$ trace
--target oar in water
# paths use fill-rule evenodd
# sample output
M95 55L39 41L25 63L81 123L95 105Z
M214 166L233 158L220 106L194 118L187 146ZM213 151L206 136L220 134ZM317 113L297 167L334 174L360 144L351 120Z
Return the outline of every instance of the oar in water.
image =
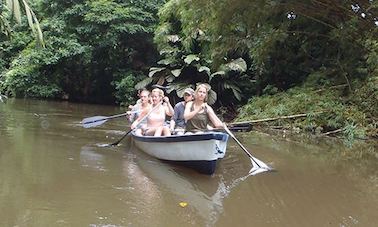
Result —
M122 117L131 114L141 112L139 111L129 111L131 112L116 115L110 116L96 116L83 119L81 122L84 128L89 128L98 126L106 122L107 120Z
M224 123L223 126L225 130L238 144L242 149L250 158L253 166L251 170L250 169L250 174L253 175L267 171L269 171L274 170L266 164L260 160L251 155L248 151L241 143L233 134Z
M154 107L140 120L139 121L136 126L136 127L148 117L156 108L162 104L162 102L159 103ZM109 146L116 146L132 131L134 130L132 129L129 130L129 131L118 140L117 141L112 143L113 144L109 144Z

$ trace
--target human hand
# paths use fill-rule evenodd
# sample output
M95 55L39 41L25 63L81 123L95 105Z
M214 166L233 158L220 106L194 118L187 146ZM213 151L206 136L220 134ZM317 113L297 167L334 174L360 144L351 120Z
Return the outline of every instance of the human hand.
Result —
M131 129L135 129L138 124L137 120L133 122L130 127Z
M169 99L166 95L163 99L163 102L168 103L169 103Z

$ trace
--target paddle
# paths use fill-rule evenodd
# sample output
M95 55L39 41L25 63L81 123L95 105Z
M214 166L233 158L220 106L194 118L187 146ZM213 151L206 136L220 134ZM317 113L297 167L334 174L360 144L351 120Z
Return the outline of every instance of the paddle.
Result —
M252 130L252 126L238 126L228 125L229 130L232 132L250 132ZM222 127L223 128L214 128L208 131L224 131L226 130Z
M253 166L251 170L250 169L250 174L253 175L267 171L269 171L274 170L266 164L260 160L252 156L248 151L241 143L233 134L228 128L224 122L223 126L225 130L238 144L242 149L250 158Z
M150 115L156 108L162 104L162 102L159 103L154 107L140 120L136 126L136 127ZM112 143L113 144L109 144L109 146L115 146L119 144L132 130L133 132L133 129L130 129L129 131L118 140L117 141Z
M98 126L106 122L107 120L122 117L131 114L141 112L139 111L132 111L130 112L121 114L110 116L97 116L86 118L84 118L81 122L84 128L89 128Z

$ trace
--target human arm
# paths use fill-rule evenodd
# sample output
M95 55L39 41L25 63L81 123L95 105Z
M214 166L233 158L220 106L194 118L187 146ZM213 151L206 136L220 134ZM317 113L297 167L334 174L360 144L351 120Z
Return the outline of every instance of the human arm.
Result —
M185 121L187 121L194 117L196 114L202 110L204 110L207 106L207 104L205 103L202 104L200 108L193 108L193 112L192 110L191 112L192 106L193 105L195 104L192 102L188 102L185 107L184 116Z
M134 122L137 118L138 114L137 113L141 112L141 106L140 104L136 104L134 105L129 105L129 109L130 107L131 106L131 110L126 112L128 115L128 119L130 123Z
M172 118L170 121L170 130L173 131L174 131L175 127L175 122Z
M214 111L211 106L207 105L207 112L210 120L214 126L214 127L218 128L222 128L223 127L223 123L216 115Z
M140 123L141 121L145 119L151 108L149 107L145 107L147 108L143 108L140 114L137 118L131 125L131 127L130 125L131 129L135 129Z
M170 102L168 97L166 95L163 100L164 101L165 111L166 115L171 116L173 116L174 112L174 110Z

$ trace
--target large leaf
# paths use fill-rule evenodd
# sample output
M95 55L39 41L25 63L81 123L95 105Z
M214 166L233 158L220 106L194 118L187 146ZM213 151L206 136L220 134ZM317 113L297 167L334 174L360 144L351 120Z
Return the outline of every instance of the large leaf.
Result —
M175 60L171 58L166 58L168 59L163 59L157 62L159 65L166 65L166 66L174 62Z
M211 90L209 90L208 94L208 98L207 103L210 105L212 105L216 102L217 98L217 93L215 91Z
M225 66L228 71L230 71L245 72L247 69L247 65L244 59L240 58L239 58L237 59L236 59L226 64Z
M240 88L233 84L227 83L228 82L224 83L224 88L226 89L230 89L233 93L236 99L240 101L241 99L241 92Z
M184 60L185 63L189 65L194 61L199 61L200 59L197 55L191 54L189 55L187 55Z
M169 93L173 91L176 91L177 96L181 98L182 98L184 94L184 90L189 87L193 87L189 84L180 82L176 83L178 82L174 82L169 84L169 89L168 87L167 93Z
M165 67L152 67L151 66L150 71L148 75L148 77L153 77L155 73L161 72L162 71L166 69Z
M171 70L172 76L173 74L176 78L180 76L182 69L173 69L175 70Z
M7 0L7 4L8 8L12 11L13 16L17 22L17 23L21 23L21 16L20 5L18 0Z
M34 34L35 30L35 29L33 25L33 20L32 15L30 10L29 10L27 5L25 5L25 10L27 18L27 19L30 29L31 27Z
M209 68L205 66L201 66L198 68L198 72L203 72L204 71L208 74L206 75L210 75L210 68Z
M210 81L216 76L222 76L226 74L226 72L224 71L218 71L210 75L209 80Z
M179 36L177 35L170 35L168 36L167 37L168 41L172 42L173 43L179 42L180 40Z
M142 89L146 87L147 87L147 85L151 84L153 80L153 78L149 77L146 78L139 82L134 86L136 90Z

